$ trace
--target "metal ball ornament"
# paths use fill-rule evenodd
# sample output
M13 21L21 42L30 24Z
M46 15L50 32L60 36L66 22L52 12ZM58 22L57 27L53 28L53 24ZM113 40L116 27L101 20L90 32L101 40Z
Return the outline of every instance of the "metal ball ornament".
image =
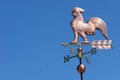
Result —
M78 74L79 73L84 73L86 69L84 65L83 64L79 64L77 67Z

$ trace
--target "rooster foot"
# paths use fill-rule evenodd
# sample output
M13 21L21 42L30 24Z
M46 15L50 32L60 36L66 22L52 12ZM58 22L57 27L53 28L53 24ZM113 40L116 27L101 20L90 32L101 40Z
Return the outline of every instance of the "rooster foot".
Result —
M83 42L81 43L83 44L90 44L89 41L85 41Z
M70 44L78 44L78 42L77 41L74 41L70 42Z

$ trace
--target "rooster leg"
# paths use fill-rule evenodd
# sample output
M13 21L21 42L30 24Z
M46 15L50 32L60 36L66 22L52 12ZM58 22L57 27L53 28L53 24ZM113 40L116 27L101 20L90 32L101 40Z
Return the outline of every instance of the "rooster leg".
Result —
M78 42L78 36L79 38L78 32L74 32L74 40L71 42L69 43L73 44L77 44Z
M79 33L80 35L84 40L85 41L81 44L89 44L89 41L88 41L84 32L81 32Z

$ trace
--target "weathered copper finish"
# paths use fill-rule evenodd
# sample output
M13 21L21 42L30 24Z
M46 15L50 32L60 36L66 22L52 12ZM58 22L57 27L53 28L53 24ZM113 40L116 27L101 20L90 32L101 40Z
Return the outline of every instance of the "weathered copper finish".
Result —
M107 32L107 28L105 22L101 19L97 17L94 17L90 19L89 20L87 23L84 22L82 14L85 10L81 8L77 7L73 8L72 12L72 16L75 18L71 21L71 26L73 30L74 34L74 40L71 42L69 43L73 44L77 44L78 42L79 34L84 40L83 44L85 44L89 43L88 39L86 38L86 34L90 35L94 35L96 32L96 30L100 30L105 38L108 39Z
M84 73L86 69L84 65L82 64L81 64L77 66L77 69L78 73Z

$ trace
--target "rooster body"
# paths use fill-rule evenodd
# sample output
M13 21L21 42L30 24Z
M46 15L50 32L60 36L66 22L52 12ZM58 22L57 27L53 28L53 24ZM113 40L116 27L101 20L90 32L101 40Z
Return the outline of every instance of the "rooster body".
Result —
M86 33L88 35L94 35L96 32L96 30L100 30L105 38L108 39L107 32L107 27L104 21L101 19L97 17L94 17L88 20L88 22L84 22L83 19L82 14L81 13L85 11L81 8L77 7L75 7L72 11L72 16L73 14L74 18L71 22L71 28L73 29L74 35L74 39L71 43L71 44L75 44L79 42L78 41L79 34L82 38L83 36L84 42L83 43L87 44L85 43L89 43L89 42L86 37Z

